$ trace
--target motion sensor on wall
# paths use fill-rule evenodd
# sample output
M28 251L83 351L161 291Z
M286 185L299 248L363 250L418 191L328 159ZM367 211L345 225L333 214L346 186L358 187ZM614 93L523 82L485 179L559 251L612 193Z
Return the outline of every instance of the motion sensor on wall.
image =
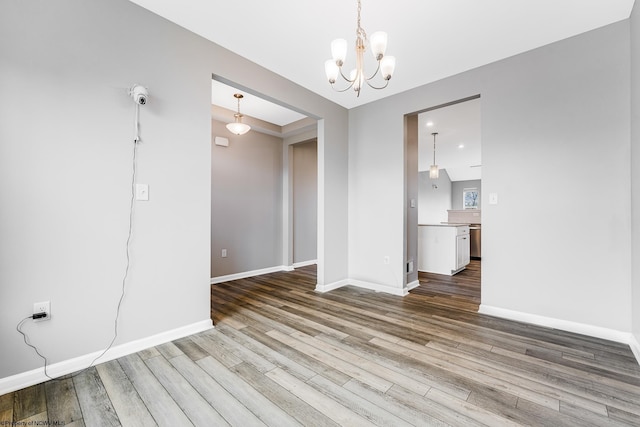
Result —
M146 87L136 84L130 89L129 93L135 102L140 105L144 105L147 103L148 95L148 91Z

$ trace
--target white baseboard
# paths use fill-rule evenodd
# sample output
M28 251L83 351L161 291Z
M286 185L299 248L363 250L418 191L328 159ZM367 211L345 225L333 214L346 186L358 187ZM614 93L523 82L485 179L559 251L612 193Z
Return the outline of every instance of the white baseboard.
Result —
M99 358L94 364L102 363L140 351L148 348L168 342L213 328L211 318L202 321L137 340L115 346L108 350L105 355ZM0 379L0 395L1 395L49 380L44 373L44 367ZM95 358L99 356L103 350L52 364L47 366L47 373L52 377L57 377L78 371L87 368Z
M313 259L315 260L311 260L299 262L294 263L293 266L295 268L299 268L311 265L313 265L317 264L317 259Z
M243 272L223 276L219 276L211 278L210 283L213 284L221 283L229 281L247 278L271 273L285 271L287 272L292 271L296 268L300 268L305 266L317 264L317 260L311 260L295 263L290 266L283 265Z
M219 276L211 278L211 284L223 283L224 282L241 279L262 275L276 272L287 271L292 271L294 267L281 265L277 266L271 267L238 273L223 276Z
M632 334L631 337L629 345L639 365L640 365L640 343L639 338Z
M479 308L479 313L541 326L580 334L622 343L629 345L640 364L640 359L636 352L640 348L633 349L634 336L630 333L602 327L537 315L500 308L481 304Z
M407 284L406 289L407 293L412 290L420 286L420 284L418 280L416 280Z
M417 280L408 284L406 288L399 289L364 281L353 279L345 279L343 280L326 285L316 285L315 291L320 292L328 292L347 285L352 285L361 288L378 292L388 293L393 295L402 296L406 296L410 290L419 286L419 282Z
M322 293L331 291L347 285L349 284L348 280L344 279L346 280L342 280L335 282L329 284L323 285L316 284L316 286L315 291L320 292Z
M408 294L408 290L405 288L394 288L387 286L381 285L376 283L358 280L353 279L349 279L348 284L359 287L365 289L386 293L399 296L405 296Z

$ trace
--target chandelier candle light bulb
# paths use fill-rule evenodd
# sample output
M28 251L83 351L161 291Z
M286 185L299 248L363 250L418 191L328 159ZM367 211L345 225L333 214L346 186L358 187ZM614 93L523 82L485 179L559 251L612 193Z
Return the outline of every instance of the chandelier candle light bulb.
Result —
M386 32L378 31L371 35L370 40L370 44L373 55L376 60L381 60L384 56L386 50L387 44L387 39L388 37Z
M347 41L343 39L337 39L332 41L331 45L332 59L325 61L325 74L333 89L339 92L343 92L351 88L359 95L364 82L370 87L374 89L385 89L394 72L396 60L394 56L385 56L387 44L387 33L380 31L373 33L368 40L366 33L360 24L361 18L361 0L358 0L358 8L356 38L356 68L352 70L348 77L342 72L342 67L346 59L347 47ZM377 63L377 67L374 73L369 77L365 77L364 70L364 53L368 41L373 55ZM349 84L345 89L338 90L334 87L339 75ZM379 71L384 82L383 86L375 86L370 82L378 73Z
M346 59L347 49L347 41L344 39L334 39L331 44L331 49L333 60L337 67L341 67Z

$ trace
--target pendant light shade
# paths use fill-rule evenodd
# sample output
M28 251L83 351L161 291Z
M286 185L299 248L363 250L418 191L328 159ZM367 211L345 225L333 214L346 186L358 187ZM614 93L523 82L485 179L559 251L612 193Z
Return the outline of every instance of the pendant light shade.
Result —
M430 167L429 172L429 178L432 179L438 179L439 177L439 171L438 167L436 163L435 155L436 151L436 136L439 133L435 132L433 134L432 132L433 138L433 163Z
M250 130L250 126L241 122L237 121L232 123L228 123L226 126L229 131L237 135L242 135L246 133ZM240 119L235 119L238 120Z
M226 125L227 129L234 134L238 135L242 135L248 132L251 128L249 125L242 123L242 119L243 115L240 112L240 101L243 97L243 95L237 93L233 95L237 100L237 112L234 116L235 121Z
M439 173L438 166L436 165L431 165L429 171L429 177L432 179L438 179L439 177Z

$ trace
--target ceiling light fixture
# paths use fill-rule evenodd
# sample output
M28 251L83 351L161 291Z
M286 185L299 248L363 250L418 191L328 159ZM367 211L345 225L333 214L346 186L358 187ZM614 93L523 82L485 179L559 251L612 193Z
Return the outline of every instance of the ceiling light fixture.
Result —
M237 135L242 135L248 132L252 128L248 125L241 122L243 116L240 112L240 100L244 96L241 94L237 93L233 95L237 100L237 112L234 116L235 121L232 123L228 123L226 126L229 131Z
M436 136L439 133L435 132L433 134L432 132L433 138L433 163L430 167L429 171L429 175L430 179L438 179L439 177L439 172L438 167L436 163L435 157L436 151Z
M387 33L380 31L373 33L368 41L367 34L361 26L361 0L358 0L357 17L356 44L356 68L351 71L349 77L345 76L342 69L346 57L347 49L347 41L344 39L335 39L331 44L331 48L333 59L325 61L325 70L326 76L333 89L339 92L343 92L351 88L354 88L359 98L360 91L365 81L372 89L382 89L386 88L395 68L395 56L384 56L387 45ZM364 76L364 59L363 57L367 42L369 42L373 54L377 62L377 67L375 72L368 78ZM379 87L371 84L370 81L377 75L380 70L385 85ZM338 90L334 86L339 74L349 85L344 89Z

